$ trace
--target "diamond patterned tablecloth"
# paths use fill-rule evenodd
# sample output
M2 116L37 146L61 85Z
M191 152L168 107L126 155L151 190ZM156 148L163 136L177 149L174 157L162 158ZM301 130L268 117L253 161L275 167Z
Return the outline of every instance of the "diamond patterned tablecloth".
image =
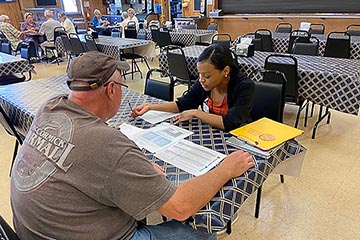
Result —
M170 35L172 42L172 43L177 44L175 43L181 44L187 46L191 46L195 45L196 42L203 42L210 43L211 41L212 36L218 32L213 30L199 29L183 29L181 30L176 30L170 31ZM152 40L151 30L147 29L140 29L139 32L141 34L146 34L146 36L148 40Z
M233 179L225 184L210 202L206 204L203 208L189 220L194 228L204 228L209 232L219 231L225 228L228 222L239 209L246 199L258 189L277 165L285 160L295 157L303 158L307 150L294 140L290 140L274 153L272 157L267 160L254 156L255 166L242 175ZM11 121L25 133L27 132L36 113L41 104L51 97L58 94L67 94L68 90L65 82L66 76L62 75L45 79L27 82L0 87L0 103L10 117ZM180 126L195 133L187 139L193 142L220 152L228 154L236 150L232 147L227 145L224 141L230 136L229 134L202 123L198 119L194 119L189 122L184 122ZM134 106L147 102L160 102L161 100L141 94L123 88L123 98L122 103L118 112L113 118L108 121L109 126L118 128L122 122L126 122L141 128L148 128L153 126L138 118L133 120L128 117L130 111L129 102ZM156 158L148 152L144 152L150 161L154 161L163 166L167 174L168 179L177 185L193 177L193 176Z
M281 33L275 32L273 33L272 34L272 40L273 44L274 52L283 53L288 53L289 39L290 34L288 33ZM350 53L350 58L353 59L360 60L360 37L358 36L351 36ZM315 34L311 35L314 36L319 39L319 54L320 56L324 56L325 48L327 37L327 35L321 34ZM238 43L240 43L240 39L244 36L239 36L234 40L233 45L234 46ZM255 36L253 35L249 35L246 37L250 37L251 38Z
M332 109L345 113L357 115L359 111L360 101L360 83L359 79L360 73L360 60L335 58L315 56L294 55L298 62L299 90L299 95L317 104L330 107ZM260 74L256 75L251 75L255 71L263 68L266 57L272 53L255 51L255 55L249 58L243 57L237 57L242 71L249 76L253 77L258 80L260 79ZM196 68L196 63L199 55L205 47L203 46L192 46L183 48L191 75L198 76ZM168 69L167 59L165 54L161 53L159 57L159 62L160 68L164 70Z
M33 65L31 65L27 59L19 58L8 54L2 53L0 51L0 76L3 76L8 75L12 73L20 73L29 72L33 70Z

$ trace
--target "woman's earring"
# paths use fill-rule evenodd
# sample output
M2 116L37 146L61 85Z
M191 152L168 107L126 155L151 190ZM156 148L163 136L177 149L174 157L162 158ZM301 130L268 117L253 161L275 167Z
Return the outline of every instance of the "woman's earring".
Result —
M225 74L225 78L229 77L227 76L229 75Z

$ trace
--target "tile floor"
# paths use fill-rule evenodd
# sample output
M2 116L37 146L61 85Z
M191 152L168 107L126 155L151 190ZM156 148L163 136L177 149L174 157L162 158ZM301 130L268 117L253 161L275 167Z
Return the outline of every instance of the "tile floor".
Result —
M315 140L311 139L311 130L317 115L311 118L307 128L300 127L306 132L297 139L308 149L303 165L301 177L285 177L285 183L281 185L278 175L270 175L263 186L263 191L260 216L257 220L254 216L254 209L255 195L251 196L243 205L239 212L239 220L233 224L233 231L231 235L224 234L218 237L222 240L239 239L259 240L264 239L284 239L288 240L319 239L329 240L336 239L360 239L360 180L359 176L360 168L360 131L359 116L354 116L332 111L331 125L321 124ZM14 139L6 134L0 126L0 213L10 223L12 216L9 200L9 169L13 151ZM58 66L53 64L39 63L36 67L37 74L32 77L34 81L40 78L65 73L66 63L62 63ZM137 75L133 81L129 76L125 82L132 90L143 92L144 80ZM296 112L296 107L286 106L284 122L293 125ZM180 95L185 88L177 87L176 96ZM153 67L158 67L158 62L155 60L149 64Z

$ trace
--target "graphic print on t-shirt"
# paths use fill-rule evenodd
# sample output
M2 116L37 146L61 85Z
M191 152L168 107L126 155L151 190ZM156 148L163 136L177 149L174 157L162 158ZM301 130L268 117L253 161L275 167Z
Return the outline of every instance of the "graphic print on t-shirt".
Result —
M46 180L55 170L60 169L66 173L72 164L64 161L75 146L71 142L73 135L73 124L70 118L65 113L42 113L35 121L32 125L30 130L27 135L21 150L17 157L15 169L13 171L14 182L19 191L29 191L34 189Z

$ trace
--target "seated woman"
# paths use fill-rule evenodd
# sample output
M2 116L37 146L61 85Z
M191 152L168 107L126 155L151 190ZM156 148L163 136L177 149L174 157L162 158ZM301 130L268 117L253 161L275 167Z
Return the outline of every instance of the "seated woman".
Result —
M233 55L229 49L225 46L215 44L208 47L201 53L198 59L197 68L199 74L199 78L186 94L174 102L163 103L159 104L145 104L135 107L130 115L134 117L141 115L150 110L157 110L169 112L182 112L174 118L175 123L179 123L193 118L197 118L204 122L222 130L229 131L247 123L251 122L250 111L251 111L255 87L253 81L240 72L238 66L237 61L233 59ZM202 110L197 109L200 105Z
M110 25L109 21L107 19L103 18L102 14L99 9L95 9L94 12L94 17L92 21L92 23L96 31L101 35L106 35L110 36L111 35L111 31L110 30L106 28L109 24ZM98 28L100 27L104 27L105 28Z

